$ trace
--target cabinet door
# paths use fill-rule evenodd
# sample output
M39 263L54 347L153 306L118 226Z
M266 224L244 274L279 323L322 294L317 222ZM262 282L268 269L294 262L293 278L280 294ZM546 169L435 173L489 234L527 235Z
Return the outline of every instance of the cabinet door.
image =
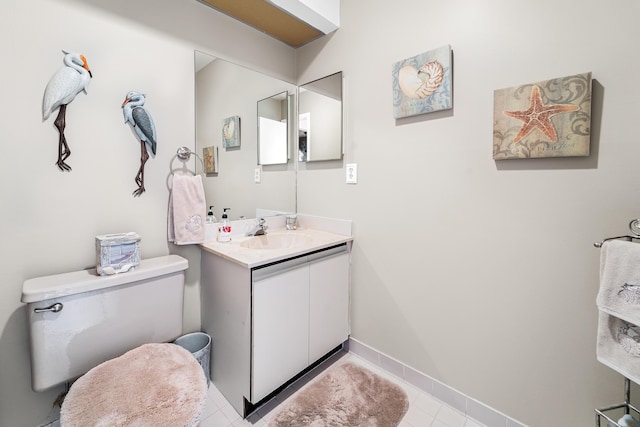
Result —
M347 339L350 332L349 323L349 257L347 252L342 253L310 263L310 284L309 363L312 363Z
M305 264L300 266L262 278L255 276L253 282L252 349L252 385L251 402L256 403L308 366L309 309L309 267Z

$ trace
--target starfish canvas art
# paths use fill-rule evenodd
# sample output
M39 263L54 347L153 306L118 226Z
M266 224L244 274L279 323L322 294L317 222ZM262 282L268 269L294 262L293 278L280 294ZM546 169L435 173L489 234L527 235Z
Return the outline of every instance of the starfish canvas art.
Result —
M502 159L584 156L589 156L591 111L591 72L575 75L494 91L494 118L493 159Z
M207 147L203 147L203 155L204 173L209 174L218 173L218 147L214 146Z

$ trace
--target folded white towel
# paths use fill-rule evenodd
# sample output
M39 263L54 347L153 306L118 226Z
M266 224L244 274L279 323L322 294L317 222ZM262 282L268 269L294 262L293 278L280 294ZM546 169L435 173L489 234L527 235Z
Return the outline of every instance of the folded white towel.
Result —
M178 245L194 244L203 243L205 239L205 222L206 206L204 189L202 183L202 179L200 175L192 176L180 175L174 173L172 184L172 188L169 200L168 223L168 240Z
M640 383L640 345L638 333L640 329L636 326L608 314L599 310L597 345L597 360L636 383Z
M599 309L614 316L640 326L640 244L631 242L612 240L604 243L602 247L600 269L600 288L597 296L596 303Z

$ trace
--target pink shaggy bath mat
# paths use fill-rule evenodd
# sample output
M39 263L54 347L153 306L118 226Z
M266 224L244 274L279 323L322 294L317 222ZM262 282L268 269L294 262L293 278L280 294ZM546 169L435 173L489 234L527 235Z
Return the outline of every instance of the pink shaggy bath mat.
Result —
M73 384L62 405L60 417L61 426L66 427L135 427L149 426L160 427L197 426L207 395L207 382L202 368L190 352L175 344L145 344L128 352L121 356L105 362L89 371Z
M327 426L370 427L392 427L398 425L408 409L409 403L405 392L397 385L360 366L349 362L333 366L293 395L268 424L269 427L298 427L302 426L323 427Z

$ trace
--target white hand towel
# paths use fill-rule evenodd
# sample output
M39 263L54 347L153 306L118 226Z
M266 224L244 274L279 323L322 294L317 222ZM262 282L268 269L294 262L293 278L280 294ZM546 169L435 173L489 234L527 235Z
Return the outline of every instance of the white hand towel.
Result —
M640 382L640 330L637 325L640 325L640 244L626 241L613 240L604 243L602 247L600 267L600 287L596 300L599 311L597 343L597 360L620 373L634 382Z
M196 244L203 243L205 239L205 224L206 204L201 175L190 176L174 174L172 182L172 188L169 200L168 223L168 240L178 245Z
M640 244L631 242L612 240L604 243L602 247L600 269L600 288L597 296L596 303L599 309L609 314L636 325L640 325Z

